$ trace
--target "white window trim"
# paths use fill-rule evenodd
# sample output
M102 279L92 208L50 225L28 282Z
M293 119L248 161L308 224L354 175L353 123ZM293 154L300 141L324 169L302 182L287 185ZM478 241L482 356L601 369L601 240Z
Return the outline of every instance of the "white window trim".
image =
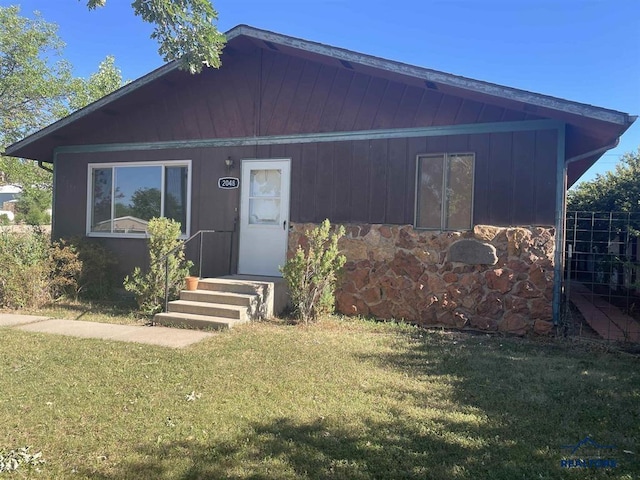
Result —
M419 153L416 157L414 208L414 220L413 225L415 229L434 231L468 231L473 230L474 224L474 213L475 199L474 195L475 189L475 178L476 156L475 152L434 152L430 153ZM424 227L418 226L418 210L420 182L420 160L422 157L439 156L443 156L447 162L449 157L458 156L463 156L466 155L471 155L473 158L472 175L470 216L471 220L469 229L444 229L446 210L446 202L442 201L440 217L440 227L436 228ZM448 179L447 170L445 167L443 177L443 192L448 184Z
M149 238L148 233L123 233L101 232L91 232L92 199L93 193L92 174L94 169L121 167L138 167L159 166L166 167L187 166L187 189L186 222L185 233L179 237L185 239L190 236L191 222L192 160L166 160L168 161L128 162L89 163L87 171L86 210L86 224L85 233L87 237L106 238ZM161 211L164 211L165 168L163 168L161 175ZM115 175L112 175L112 199L114 198ZM113 219L115 205L112 200L111 206L111 218Z

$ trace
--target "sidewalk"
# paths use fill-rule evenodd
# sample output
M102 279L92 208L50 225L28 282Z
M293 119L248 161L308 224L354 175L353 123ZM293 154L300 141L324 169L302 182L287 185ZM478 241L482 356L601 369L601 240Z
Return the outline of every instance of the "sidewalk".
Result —
M0 327L20 329L24 331L64 335L78 337L140 343L175 348L183 348L201 341L214 335L214 333L196 330L180 329L157 326L133 326L81 321L54 319L39 316L12 314L0 314Z

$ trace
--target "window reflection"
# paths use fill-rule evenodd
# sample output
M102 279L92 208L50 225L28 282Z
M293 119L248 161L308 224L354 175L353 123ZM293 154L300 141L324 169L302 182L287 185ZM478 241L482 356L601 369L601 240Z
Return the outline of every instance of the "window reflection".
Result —
M164 216L180 222L182 233L186 233L187 214L188 166L164 166L160 165L136 166L121 165L105 168L93 168L92 173L92 199L91 232L145 234L148 222L151 218Z
M416 226L422 228L449 230L463 230L470 229L472 225L472 218L474 159L474 154L439 154L435 155L423 155L418 158L418 183L416 209Z

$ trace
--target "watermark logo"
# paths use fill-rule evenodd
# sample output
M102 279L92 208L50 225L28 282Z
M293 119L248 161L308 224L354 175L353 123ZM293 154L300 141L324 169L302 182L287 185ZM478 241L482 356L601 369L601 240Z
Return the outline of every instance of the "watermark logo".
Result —
M613 458L613 452L617 447L613 445L606 445L600 444L588 436L573 445L562 445L560 448L568 451L567 457L561 460L559 465L563 468L616 468L618 464L617 460Z

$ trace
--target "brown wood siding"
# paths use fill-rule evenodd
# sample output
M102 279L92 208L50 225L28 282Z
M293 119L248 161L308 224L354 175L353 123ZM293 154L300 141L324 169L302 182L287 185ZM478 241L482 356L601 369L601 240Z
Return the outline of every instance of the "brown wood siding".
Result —
M54 238L85 235L86 220L87 171L89 163L131 162L190 159L192 163L191 234L199 230L234 231L237 227L240 191L217 189L217 178L228 175L224 160L229 156L236 162L230 175L239 177L241 160L255 158L291 158L290 218L292 222L320 222L328 217L332 222L350 223L412 224L414 220L416 156L426 153L475 153L474 224L508 225L552 225L554 220L555 192L556 131L546 131L332 142L283 145L92 153L60 154L55 166L56 184ZM238 236L236 232L206 235L203 245L203 275L219 275L234 271L237 264ZM119 256L124 275L135 266L146 266L146 248L144 239L98 239ZM193 243L190 252L197 250Z
M279 135L341 131L421 127L521 120L540 117L471 99L458 97L435 90L350 70L341 66L325 64L268 50L255 49L242 54L223 57L224 67L218 70L212 69L195 76L177 71L168 74L165 79L138 89L135 96L121 98L110 105L109 115L99 111L64 129L72 144L88 144L140 142Z
M488 224L501 226L520 225L553 225L555 204L555 152L556 132L542 131L416 138L309 144L298 147L298 152L290 151L292 160L291 197L291 222L320 222L326 217L335 222L351 222L401 224L412 224L414 213L416 156L425 153L475 153L474 212L474 224Z

